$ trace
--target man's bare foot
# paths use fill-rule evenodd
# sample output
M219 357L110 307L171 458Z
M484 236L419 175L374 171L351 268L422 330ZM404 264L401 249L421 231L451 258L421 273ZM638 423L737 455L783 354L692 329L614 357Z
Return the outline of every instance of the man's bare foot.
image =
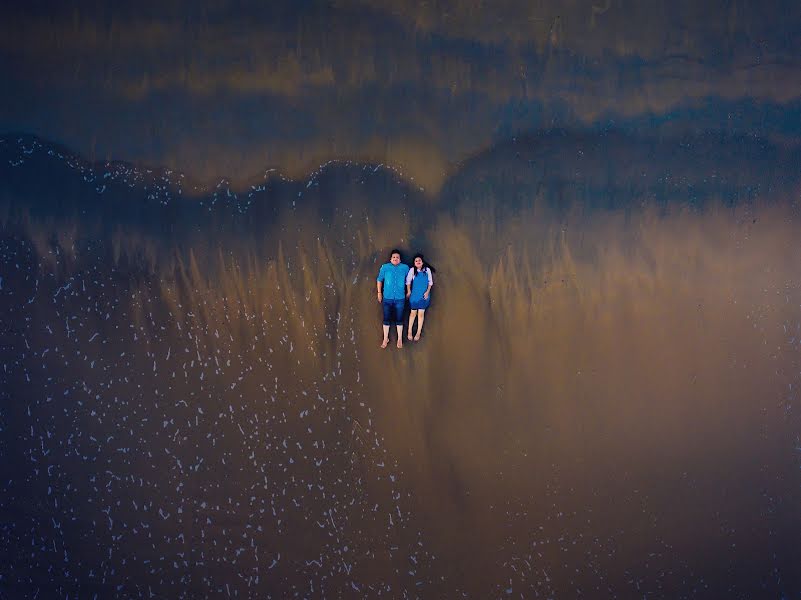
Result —
M397 344L397 348L401 349L403 345L402 343L402 339L400 338L398 338Z
M388 344L389 340L386 338L382 341L381 348L386 348Z
M420 333L417 333L414 337L414 341L419 341L420 339Z

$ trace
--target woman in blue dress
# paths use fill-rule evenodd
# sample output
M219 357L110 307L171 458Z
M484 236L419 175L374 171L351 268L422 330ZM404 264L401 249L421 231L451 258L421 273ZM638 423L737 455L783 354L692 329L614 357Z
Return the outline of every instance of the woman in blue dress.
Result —
M413 260L413 265L410 269L406 278L407 296L410 302L410 313L407 338L410 340L419 341L424 323L425 311L430 306L430 294L433 283L433 267L426 263L423 255L418 253ZM414 321L419 316L417 331L413 338L413 329Z

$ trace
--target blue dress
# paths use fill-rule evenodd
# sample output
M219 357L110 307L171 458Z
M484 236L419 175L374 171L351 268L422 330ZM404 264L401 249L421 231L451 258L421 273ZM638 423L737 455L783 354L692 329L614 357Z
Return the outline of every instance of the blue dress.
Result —
M429 275L425 272L419 272L415 274L411 287L410 302L410 307L412 310L427 309L430 304L430 292L428 299L424 299L423 296L428 287L429 281Z

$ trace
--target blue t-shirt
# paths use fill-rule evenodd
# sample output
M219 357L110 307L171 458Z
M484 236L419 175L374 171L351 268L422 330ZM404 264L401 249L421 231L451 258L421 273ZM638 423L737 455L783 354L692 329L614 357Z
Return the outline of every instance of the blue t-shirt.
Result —
M384 263L381 267L376 281L383 282L383 289L382 291L384 299L391 300L400 300L405 299L405 281L409 268L406 264L400 263L396 266L391 263Z

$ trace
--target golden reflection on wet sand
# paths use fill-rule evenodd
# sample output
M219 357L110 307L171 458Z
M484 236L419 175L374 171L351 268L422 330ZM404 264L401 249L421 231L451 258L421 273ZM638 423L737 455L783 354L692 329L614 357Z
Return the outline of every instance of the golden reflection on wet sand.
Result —
M799 324L797 217L790 203L749 203L735 208L711 201L705 208L643 206L619 211L575 211L560 218L539 204L493 222L432 209L421 231L398 225L395 207L353 225L351 244L344 250L313 211L293 213L265 228L262 241L244 236L207 244L115 233L107 258L76 254L69 268L69 248L82 238L81 225L59 227L64 255L51 253L50 223L28 222L27 233L60 277L93 261L121 272L123 312L156 356L183 346L204 365L221 352L245 371L242 385L225 373L160 393L170 406L190 393L208 415L233 411L265 419L306 406L306 393L345 402L313 427L331 444L347 445L331 454L327 472L297 466L297 474L335 486L336 473L347 473L356 508L340 528L351 547L386 552L355 560L364 581L393 582L401 588L424 576L431 591L463 590L481 596L497 592L502 583L521 590L630 589L630 568L642 579L650 576L640 557L650 555L662 573L705 573L713 579L744 551L759 569L768 565L764 549L782 541L774 526L798 521L788 511L798 494L794 448L798 422L794 412ZM380 320L373 282L384 251L411 235L424 242L438 273L422 341L380 351ZM232 423L223 426L227 460L236 466L230 485L246 487L277 460L268 453L248 461ZM283 575L293 580L293 564L309 546L326 547L326 531L311 529L308 545L285 540ZM420 538L431 554L408 579L393 572L397 552L411 552ZM391 526L367 509L374 503L398 518ZM286 435L302 435L304 418L283 425ZM111 331L100 317L88 317L87 330ZM196 481L193 494L226 494L204 488L213 479ZM765 494L785 499L766 515ZM235 530L244 514L235 509L226 517ZM266 533L256 537L263 548L276 544ZM289 519L290 527L303 531L308 523ZM187 342L186 331L195 331L199 342ZM176 526L162 523L165 536Z

